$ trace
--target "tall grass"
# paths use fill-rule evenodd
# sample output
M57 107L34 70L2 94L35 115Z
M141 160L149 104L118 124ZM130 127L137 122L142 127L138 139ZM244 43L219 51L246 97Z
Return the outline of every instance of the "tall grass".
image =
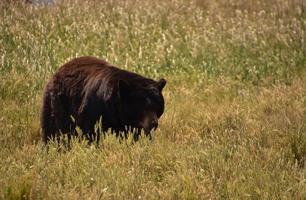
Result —
M33 5L19 1L0 1L0 199L306 199L306 72L305 57L306 3L301 0L253 0L249 1L167 0L148 1L130 0L126 1L112 0L101 1L95 0L78 1L64 0L50 6ZM111 134L101 141L99 148L87 146L85 141L74 141L70 150L66 152L58 151L57 144L51 144L47 153L42 146L39 133L39 115L44 85L60 65L73 58L82 55L91 55L103 58L116 65L152 78L165 77L168 82L165 89L166 109L152 142L144 138L137 143L121 142Z

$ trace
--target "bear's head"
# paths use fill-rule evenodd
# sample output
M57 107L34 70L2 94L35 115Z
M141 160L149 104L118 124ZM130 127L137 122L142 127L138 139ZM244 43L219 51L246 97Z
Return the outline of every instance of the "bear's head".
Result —
M141 81L132 84L121 79L118 83L120 103L121 104L120 109L126 126L140 130L144 130L145 134L150 134L150 132L153 128L155 130L158 126L158 120L162 115L164 111L164 99L162 93L162 91L166 84L166 80L161 78L158 82L147 78L146 82Z

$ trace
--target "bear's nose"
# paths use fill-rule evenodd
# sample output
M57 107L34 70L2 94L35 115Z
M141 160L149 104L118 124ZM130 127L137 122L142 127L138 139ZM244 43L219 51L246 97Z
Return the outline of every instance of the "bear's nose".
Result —
M158 126L158 121L156 120L152 120L151 126L152 126L153 129L154 127L154 131Z

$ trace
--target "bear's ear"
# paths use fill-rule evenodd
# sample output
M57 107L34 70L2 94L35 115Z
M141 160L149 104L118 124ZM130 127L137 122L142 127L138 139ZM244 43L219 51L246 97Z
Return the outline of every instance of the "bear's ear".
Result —
M128 94L130 89L128 84L127 82L123 80L119 80L118 83L118 94L120 98L124 97Z
M160 91L163 91L161 90L165 87L166 83L166 80L162 78L163 79L160 79L157 83L157 85Z

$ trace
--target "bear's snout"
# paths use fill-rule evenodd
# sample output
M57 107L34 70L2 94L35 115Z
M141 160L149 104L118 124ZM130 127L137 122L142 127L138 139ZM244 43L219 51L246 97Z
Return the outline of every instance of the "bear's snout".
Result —
M156 113L154 112L147 112L143 118L142 122L140 124L141 128L143 128L145 132L146 133L150 133L151 129L156 130L158 126L158 118Z
M150 128L156 130L158 126L158 119L153 119L151 123L151 127L153 128Z

